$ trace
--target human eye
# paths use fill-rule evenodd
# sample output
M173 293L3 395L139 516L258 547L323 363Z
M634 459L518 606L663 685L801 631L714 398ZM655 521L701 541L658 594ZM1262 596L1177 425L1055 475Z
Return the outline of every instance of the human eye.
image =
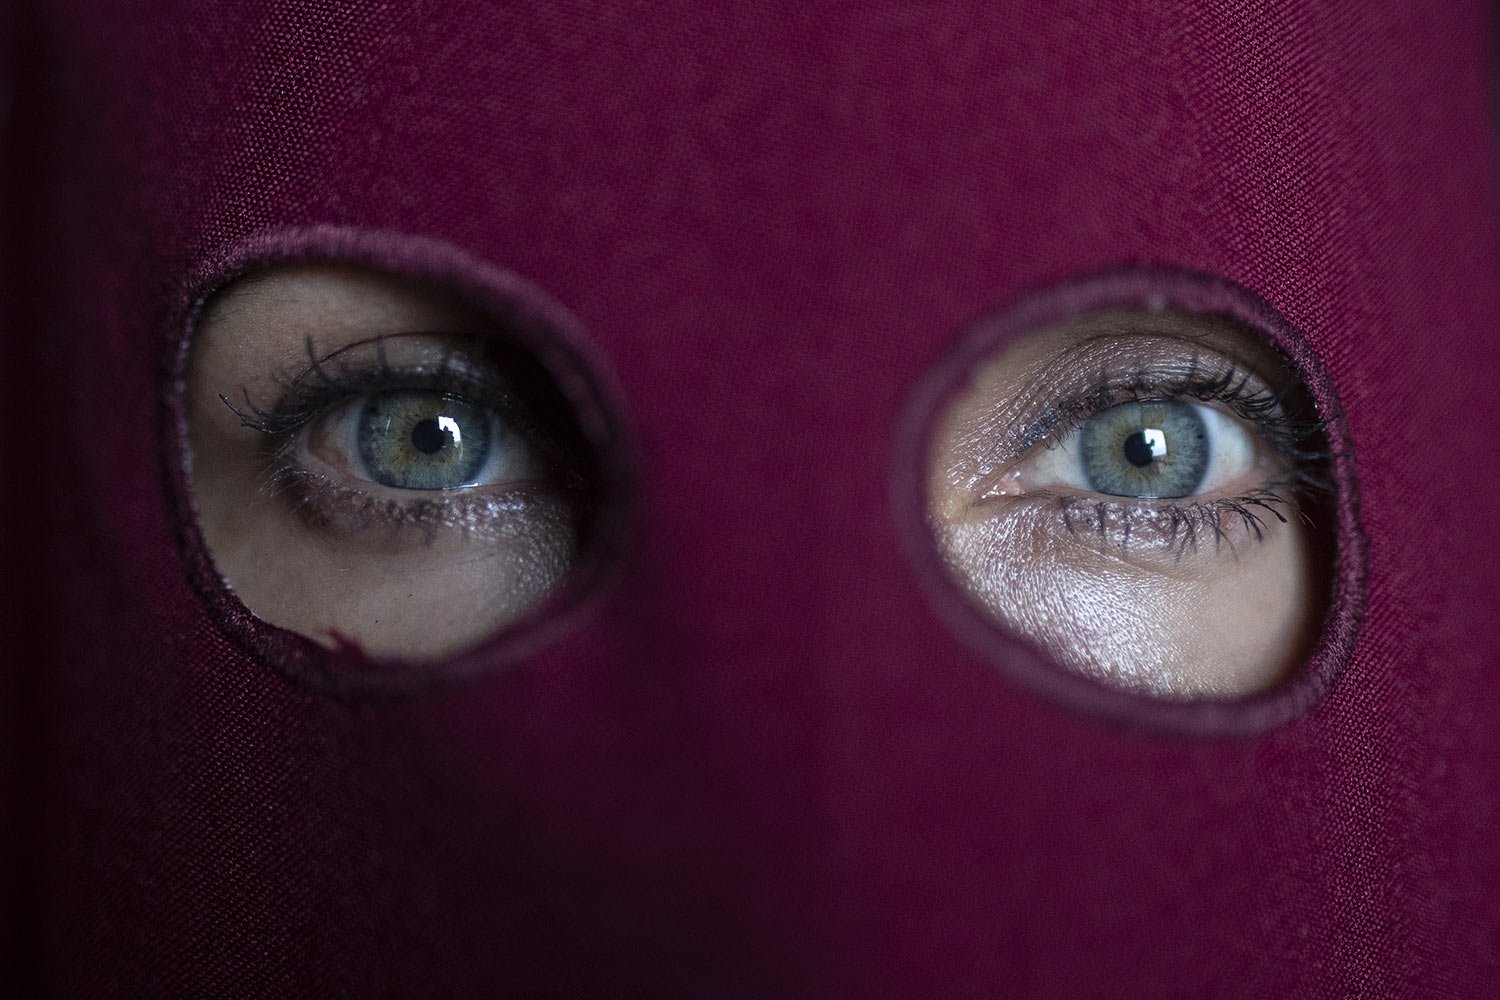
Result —
M1244 479L1257 464L1257 432L1216 407L1180 399L1148 397L1113 404L1082 419L1078 426L1009 472L1014 481L1031 489L1056 488L1098 495L1136 499L1174 499L1215 492Z
M245 427L262 434L267 459L266 486L285 497L308 525L342 534L345 544L373 531L372 544L436 543L442 530L469 536L506 530L508 511L560 494L585 507L589 503L587 474L574 460L582 446L555 427L527 398L527 380L514 377L525 361L480 338L458 334L411 333L385 335L320 356L314 339L308 338L306 364L295 374L278 378L277 403L265 409L243 392L241 402L221 393L221 399Z
M928 486L930 521L949 568L996 619L1038 642L1067 666L1113 685L1169 698L1232 697L1264 689L1284 678L1306 654L1328 588L1324 505L1330 486L1321 423L1296 378L1270 349L1227 321L1160 312L1109 312L1036 333L990 361L953 401L940 424Z
M978 501L1024 500L1054 508L1070 533L1086 531L1092 544L1139 561L1168 556L1175 566L1198 555L1200 544L1231 551L1248 541L1265 541L1266 531L1298 514L1326 488L1318 421L1307 416L1308 404L1228 357L1190 342L1144 337L1130 347L1134 355L1120 371L1099 370L1069 397L1038 396L1039 416L1015 430L1014 458L974 482ZM1089 339L1060 359L1062 367L1075 369L1084 354L1117 349L1118 344Z
M186 390L193 490L204 540L224 580L255 616L333 649L352 649L383 660L424 660L448 656L527 616L561 590L590 541L601 498L599 458L567 399L543 365L492 318L447 300L439 291L393 278L328 267L288 268L230 288L211 304L197 332Z

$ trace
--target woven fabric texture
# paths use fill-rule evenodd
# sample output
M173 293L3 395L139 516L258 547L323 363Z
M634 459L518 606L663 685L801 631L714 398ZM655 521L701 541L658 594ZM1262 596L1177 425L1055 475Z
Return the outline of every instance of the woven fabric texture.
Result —
M18 260L8 380L47 433L38 448L12 424L3 448L16 475L27 653L18 659L23 887L27 974L50 996L1333 997L1477 996L1500 978L1500 682L1500 495L1491 488L1500 307L1489 13L1480 3L999 2L981 3L400 3L51 0L22 16L8 201L7 259ZM548 648L436 695L381 705L337 700L298 685L230 639L192 587L176 542L161 419L174 323L192 276L247 238L325 226L443 244L535 283L577 315L621 389L640 482L628 553L600 607ZM1120 265L1157 265L1218 275L1261 296L1301 330L1336 382L1354 444L1369 553L1368 607L1355 655L1321 705L1256 736L1164 735L1097 718L1018 686L936 615L900 543L889 490L897 423L910 390L977 318L1031 290Z

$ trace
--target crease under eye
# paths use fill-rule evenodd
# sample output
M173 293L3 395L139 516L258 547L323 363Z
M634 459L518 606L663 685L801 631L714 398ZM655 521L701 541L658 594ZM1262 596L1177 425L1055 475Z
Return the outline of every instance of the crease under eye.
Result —
M306 339L307 364L276 376L280 400L269 410L249 401L244 410L220 396L242 423L266 436L266 490L284 497L307 525L351 534L385 527L387 535L416 528L429 546L442 531L458 529L464 537L505 537L508 527L494 524L524 513L524 505L475 501L470 493L523 493L535 504L549 491L575 492L574 504L588 502L578 490L584 474L568 465L565 441L542 430L544 422L495 363L483 360L483 339L424 332L386 335L346 345L320 357L313 338ZM462 450L466 434L471 451Z
M1327 492L1327 482L1320 469L1325 455L1314 442L1320 434L1321 421L1283 405L1290 384L1274 384L1255 372L1238 353L1209 349L1200 338L1165 333L1156 328L1161 319L1152 318L1141 333L1125 330L1083 337L1025 374L1020 384L1003 399L994 401L983 416L960 429L948 477L978 504L1044 490L1044 485L1029 481L1017 464L1042 449L1055 449L1087 422L1119 406L1156 401L1171 405L1203 404L1197 412L1223 430L1225 419L1238 422L1250 437L1237 442L1232 434L1221 435L1221 442L1235 446L1231 456L1250 446L1277 461L1262 461L1263 468L1280 470L1265 483L1290 494ZM1102 496L1169 501L1176 498L1100 492ZM1061 455L1047 463L1056 473L1073 455ZM1258 504L1245 505L1253 529Z
M592 376L554 343L533 312L523 328L509 311L492 314L426 283L344 267L299 265L278 268L220 292L206 307L190 353L187 391L192 478L203 537L224 580L243 604L265 621L334 647L353 642L375 657L428 658L452 654L527 616L561 588L594 540L603 487L602 458L574 406L581 405L594 421ZM567 372L555 372L533 344Z
M996 619L1042 643L1066 666L1110 683L1171 698L1235 695L1261 689L1285 676L1308 641L1327 580L1322 512L1329 486L1321 420L1275 353L1226 319L1122 311L1082 317L1019 340L979 366L940 422L929 482L929 523L950 572Z

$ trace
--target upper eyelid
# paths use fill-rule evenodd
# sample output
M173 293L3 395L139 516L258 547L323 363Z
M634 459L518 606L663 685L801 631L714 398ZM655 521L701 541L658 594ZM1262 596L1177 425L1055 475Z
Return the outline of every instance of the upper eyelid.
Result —
M1290 379L1278 389L1257 373L1244 369L1229 357L1213 357L1219 367L1210 370L1197 364L1165 366L1168 370L1155 372L1140 366L1126 376L1100 374L1087 391L1045 404L1050 408L1021 430L1033 439L1008 459L994 464L1002 466L1021 461L1039 446L1061 441L1091 416L1111 406L1156 394L1156 398L1188 399L1221 406L1248 424L1279 458L1289 487L1303 494L1325 494L1333 488L1326 475L1319 471L1319 462L1329 457L1323 436L1329 422L1313 411L1310 400L1300 399L1291 407L1287 400L1301 389L1301 383ZM1227 405L1224 395L1239 396L1240 406ZM1034 377L1027 387L1037 384Z
M1015 440L1017 459L1041 445L1059 439L1096 414L1121 403L1151 399L1192 400L1206 404L1216 404L1253 425L1277 450L1298 458L1293 445L1316 431L1321 424L1292 418L1284 405L1289 389L1274 390L1265 380L1225 359L1226 365L1213 372L1192 366L1184 371L1157 371L1139 368L1126 375L1103 375L1085 391L1046 403L1040 415L1019 421Z
M1048 403L1039 416L1020 420L1019 451L1024 454L1046 441L1063 435L1111 406L1151 399L1192 400L1202 403L1219 403L1234 414L1258 424L1280 417L1281 393L1275 393L1257 378L1234 367L1228 367L1213 376L1191 375L1138 369L1126 376L1101 379L1085 391Z
M486 334L421 330L374 336L320 356L311 337L306 340L307 361L268 376L279 387L280 397L270 410L259 407L242 388L243 409L220 392L220 399L238 416L242 424L266 435L271 444L267 457L272 463L297 463L294 449L300 432L341 405L378 392L394 389L417 389L456 394L483 407L536 450L541 460L565 483L577 485L586 477L576 464L580 442L574 441L568 413L550 411L542 397L546 387L527 382L526 353L505 339ZM410 339L445 340L442 350L431 352L417 363L393 364L383 347ZM354 363L353 352L362 347L375 354L368 364ZM492 350L499 353L493 360L484 355Z
M1000 385L979 389L989 397L988 406L960 430L955 445L979 467L1015 463L1040 444L1110 405L1137 398L1194 396L1224 403L1224 391L1206 392L1208 386L1230 373L1239 383L1238 403L1253 395L1269 399L1285 391L1276 387L1296 384L1279 355L1268 344L1243 344L1227 337L1231 330L1226 326L1224 343L1211 341L1208 333L1168 329L1151 316L1106 317L1078 319L1081 324L1108 324L1104 331L1087 332L1034 360L1021 362L1024 375L1006 389ZM1241 406L1240 415L1253 419L1267 416Z
M475 336L432 331L414 331L406 333L385 334L348 344L319 358L312 336L305 339L307 363L275 374L274 379L282 391L283 398L341 391L351 395L385 385L389 380L407 378L440 378L481 387L491 387L513 392L496 373L482 365L468 362L469 356L482 350L485 342ZM434 362L392 366L387 344L419 337L472 341L466 350L457 343L447 344ZM352 351L372 347L375 352L374 364L351 365L347 360Z
M268 409L256 403L245 386L241 388L243 408L222 392L218 396L246 426L276 438L290 435L341 401L397 387L455 393L490 408L528 437L548 438L515 386L508 384L497 368L470 361L471 354L483 348L484 339L472 334L415 331L408 333L386 334L343 346L319 357L311 335L304 341L308 361L272 374L269 379L278 387L279 399ZM412 364L391 364L386 349L387 342L407 337L456 338L472 342L466 350L456 344L442 351L435 360ZM358 365L347 361L352 350L373 347L376 353L373 363Z

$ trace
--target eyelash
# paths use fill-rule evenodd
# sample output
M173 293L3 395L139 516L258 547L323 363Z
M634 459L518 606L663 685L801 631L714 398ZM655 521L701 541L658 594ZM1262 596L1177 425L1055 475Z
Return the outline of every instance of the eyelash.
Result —
M277 439L287 439L334 405L356 397L390 389L418 389L451 393L488 407L529 439L549 443L547 437L512 389L495 381L482 379L454 363L455 352L449 352L436 367L395 368L387 361L383 337L373 342L378 356L375 366L340 368L331 374L332 358L318 358L312 338L306 339L307 366L294 375L280 374L275 378L282 400L270 411L255 404L243 388L244 409L239 408L225 393L218 396L237 416L245 426Z
M455 394L490 409L528 441L554 457L561 451L513 389L497 381L481 378L455 362L458 351L448 352L437 365L403 368L390 365L382 337L373 342L377 362L369 366L343 365L331 358L319 358L313 339L306 339L307 365L275 377L281 400L270 410L257 405L242 388L243 409L221 392L218 397L249 428L265 435L273 444L267 451L266 494L289 498L291 509L314 527L336 527L344 534L376 529L418 529L427 545L445 530L504 535L509 521L505 516L521 508L523 489L499 495L457 490L397 500L340 483L303 466L295 456L295 436L332 407L357 397L393 389L420 389Z
M438 498L415 497L406 501L384 498L333 481L330 477L302 468L294 462L281 459L270 469L268 494L292 497L291 509L314 527L333 528L346 535L380 528L398 532L408 528L420 531L422 543L430 545L445 531L459 530L465 534L502 538L508 536L512 522L507 516L520 512L527 502L521 489L497 495L463 492Z
M1310 521L1299 500L1302 491L1289 482L1276 480L1240 496L1194 501L1137 501L1133 504L1078 496L1040 495L1036 498L1054 507L1068 533L1078 538L1095 537L1101 550L1127 551L1144 535L1170 552L1176 561L1199 551L1201 541L1212 539L1216 554L1225 546L1234 549L1234 524L1242 525L1254 542L1263 542L1272 522L1287 524L1293 516Z
M1157 522L1160 540L1179 559L1198 550L1200 537L1213 537L1216 552L1232 538L1224 523L1238 520L1257 542L1264 540L1268 514L1281 524L1289 520L1280 507L1307 520L1302 501L1328 493L1331 484L1313 468L1328 456L1325 449L1307 446L1322 435L1326 421L1295 419L1285 411L1285 395L1256 385L1250 376L1231 365L1218 373L1175 377L1139 370L1052 406L1023 432L1021 452L1061 439L1092 416L1120 403L1150 399L1189 399L1218 404L1249 422L1289 465L1289 478L1271 482L1242 496L1203 501L1129 501L1039 493L1032 498L1052 504L1071 536L1096 535L1101 548L1128 549L1140 523L1131 517L1140 514ZM471 531L492 523L515 505L504 497L418 498L408 501L382 499L301 467L292 457L293 436L334 405L359 396L399 387L456 393L490 408L535 444L552 444L510 389L481 379L453 364L451 353L435 368L396 369L388 363L382 339L376 341L377 365L332 371L331 359L318 357L312 338L306 340L308 364L295 375L276 377L282 398L273 410L259 407L243 389L244 409L221 393L220 398L246 426L273 439L268 480L271 493L295 495L294 509L318 525L337 519L356 529L380 526L420 528L429 544L440 530L456 527ZM1118 534L1118 545L1110 543L1111 528Z
M1195 365L1186 375L1165 375L1140 369L1122 378L1107 378L1087 392L1054 404L1021 434L1021 455L1039 446L1051 447L1094 415L1121 403L1153 399L1186 400L1217 404L1249 423L1286 463L1286 475L1239 496L1204 500L1134 500L1048 493L1033 494L1030 500L1044 504L1059 517L1066 531L1074 537L1094 536L1101 550L1126 551L1148 533L1178 561L1199 549L1201 541L1212 537L1215 552L1235 545L1233 528L1237 523L1254 543L1263 541L1273 521L1284 525L1294 516L1310 522L1306 504L1331 492L1331 484L1321 471L1329 452L1320 445L1327 421L1300 419L1287 412L1287 393L1270 390L1231 364L1216 373L1199 373Z
M1291 460L1324 458L1321 451L1304 449L1303 443L1324 431L1325 422L1296 419L1286 412L1286 392L1276 392L1259 385L1252 376L1231 365L1217 374L1200 374L1195 370L1179 377L1140 369L1122 378L1107 378L1087 392L1051 406L1022 433L1022 453L1050 439L1059 438L1100 412L1121 403L1154 399L1180 400L1189 399L1204 403L1216 403L1255 426L1280 454Z

